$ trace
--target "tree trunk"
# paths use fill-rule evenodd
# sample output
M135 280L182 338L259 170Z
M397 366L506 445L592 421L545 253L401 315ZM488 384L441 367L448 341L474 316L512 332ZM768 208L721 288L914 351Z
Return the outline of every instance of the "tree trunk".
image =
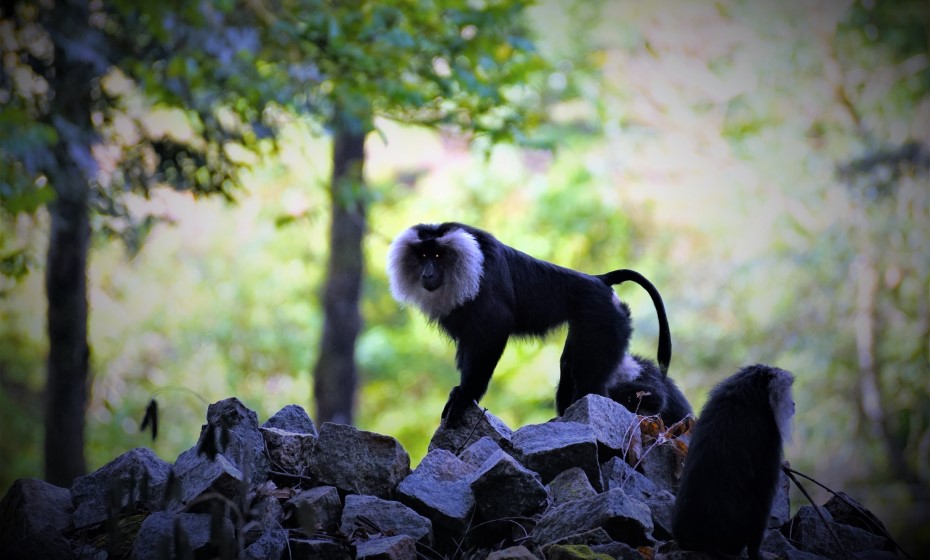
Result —
M85 474L84 441L85 412L89 390L89 347L87 341L87 325L88 309L86 293L86 269L89 235L87 196L87 184L81 185L82 175L76 174L72 181L77 192L68 196L58 187L59 197L50 207L51 227L45 278L48 306L47 314L49 345L45 424L45 475L47 482L68 488L75 477Z
M55 70L51 75L52 97L49 123L57 130L58 138L53 149L55 163L47 170L48 179L56 194L56 200L49 205L51 220L45 277L49 347L45 407L45 477L52 484L69 487L74 478L85 473L84 440L85 415L89 392L89 346L87 340L88 309L86 271L90 235L89 214L90 181L98 171L90 149L96 137L90 118L93 104L92 86L102 67L88 53L100 44L97 31L88 26L89 12L86 2L59 2L47 13L45 23L54 44Z
M333 169L330 187L332 211L330 230L328 266L323 298L324 318L319 357L313 372L317 422L352 424L356 383L355 344L362 323L359 308L363 267L362 240L366 229L365 196L363 178L365 129L352 118L337 118L333 133Z
M856 287L855 318L854 322L860 385L859 404L861 410L884 447L893 474L896 479L912 484L919 482L917 475L910 467L907 461L904 445L895 435L891 425L892 421L885 407L884 389L881 382L883 367L877 351L879 336L884 330L879 324L882 315L878 309L879 271L876 259L870 256L871 250L866 239L863 249L853 264L851 277L855 279ZM867 231L865 211L860 209L856 215L860 221L860 231Z

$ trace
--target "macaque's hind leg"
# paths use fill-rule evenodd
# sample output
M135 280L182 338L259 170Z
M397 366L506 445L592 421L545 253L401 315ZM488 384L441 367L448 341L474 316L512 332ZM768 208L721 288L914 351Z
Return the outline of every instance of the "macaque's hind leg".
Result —
M575 388L573 368L573 345L572 337L569 335L566 340L564 348L560 360L560 376L557 388L556 397L556 407L558 415L562 416L567 408L572 404L575 393Z
M566 346L568 354L568 367L573 381L574 389L570 401L573 402L589 394L608 396L607 387L614 370L627 350L630 336L630 327L626 323L621 325L607 324L602 320L598 322L588 321L578 321L571 324Z

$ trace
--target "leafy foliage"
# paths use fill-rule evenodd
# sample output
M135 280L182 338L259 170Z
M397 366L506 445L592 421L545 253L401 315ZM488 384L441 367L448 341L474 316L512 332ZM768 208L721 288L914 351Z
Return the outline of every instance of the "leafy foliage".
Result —
M0 136L0 202L7 213L33 212L55 196L48 174L57 165L51 149L66 131L49 100L69 94L50 90L48 77L57 65L75 62L55 59L55 48L68 46L95 73L87 78L98 81L90 108L95 134L94 162L84 161L87 179L95 184L93 203L98 213L126 222L132 218L121 195L129 190L147 193L153 185L164 184L199 194L220 194L230 199L239 183L239 170L255 159L247 154L267 155L274 147L273 132L295 116L309 116L323 124L333 119L336 103L368 131L377 115L431 126L453 126L498 140L518 138L525 129L539 121L537 88L532 87L546 66L531 42L521 14L524 3L502 0L485 3L481 9L466 1L422 2L326 2L319 0L169 3L152 1L93 3L88 11L71 10L65 2L42 4L19 2L5 6L2 22L6 53L0 93L6 101L0 113L3 132ZM104 226L102 230L123 235L137 249L135 239L152 224L129 223L129 227ZM59 31L53 22L71 16L79 26L73 37Z

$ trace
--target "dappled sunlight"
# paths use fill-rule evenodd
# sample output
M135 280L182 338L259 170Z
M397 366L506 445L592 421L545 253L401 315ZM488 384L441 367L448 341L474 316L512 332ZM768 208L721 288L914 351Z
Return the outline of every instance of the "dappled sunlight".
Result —
M358 427L398 437L416 465L423 456L450 390L458 381L454 346L434 324L390 298L385 262L389 243L401 230L420 222L462 221L490 231L503 242L541 259L594 274L625 267L639 270L654 282L665 298L675 347L670 373L698 412L712 386L747 363L767 362L795 373L795 437L785 456L794 466L837 488L858 494L900 530L909 489L930 479L928 357L930 200L926 130L930 130L929 53L902 51L915 31L889 13L872 14L872 3L606 2L568 8L563 1L550 0L533 9L540 51L553 60L548 79L547 105L538 144L491 143L488 134L461 133L444 124L432 130L397 121L424 119L442 98L435 91L408 115L375 114L364 148L366 185L356 194L366 207L362 332L355 348L359 382L354 422ZM120 192L120 212L94 214L88 281L90 362L93 380L87 431L89 467L95 468L131 447L148 445L169 462L196 440L207 403L235 395L263 419L294 402L315 416L312 371L319 355L331 203L332 142L323 120L276 105L262 116L279 127L276 150L226 142L219 154L250 167L228 201L146 183L147 191ZM1 471L0 493L15 476L38 473L42 393L47 351L43 278L49 214L40 209L0 225L0 256L26 248L33 253L27 277L0 280L2 404L18 406L3 415L18 437L37 441ZM509 345L480 404L513 428L552 419L564 330L541 342L513 341ZM189 143L201 142L204 126L177 108L144 105L136 98L104 125L106 136L92 148L102 187L120 186L123 150L138 146L146 135ZM617 290L635 318L632 351L654 359L658 326L650 298L634 285ZM155 443L137 428L153 392L166 419ZM43 96L48 84L22 66L11 77L22 90ZM98 85L111 96L136 90L128 77L113 71ZM904 481L882 442L888 430L914 480ZM447 79L456 59L435 57L427 65ZM242 114L220 114L221 127L240 130ZM461 29L463 41L482 39L481 28ZM41 194L44 178L29 187Z

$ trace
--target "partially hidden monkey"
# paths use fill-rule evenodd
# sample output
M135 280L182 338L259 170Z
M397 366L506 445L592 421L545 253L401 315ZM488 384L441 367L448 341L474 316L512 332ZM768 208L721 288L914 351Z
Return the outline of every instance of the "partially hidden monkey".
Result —
M693 410L689 402L672 378L665 374L655 362L637 355L627 354L616 369L608 385L608 397L623 405L629 410L643 416L659 416L667 428L693 414Z

